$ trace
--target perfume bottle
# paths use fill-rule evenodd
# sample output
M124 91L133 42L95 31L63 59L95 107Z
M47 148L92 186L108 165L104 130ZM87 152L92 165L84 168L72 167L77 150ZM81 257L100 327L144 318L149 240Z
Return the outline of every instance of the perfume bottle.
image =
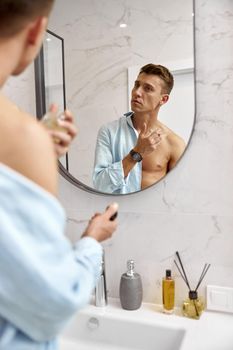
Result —
M59 120L63 120L65 119L63 114L58 114L55 112L49 111L43 116L41 120L42 124L46 126L47 128L52 129L60 130L65 131L65 128L61 127L58 122Z
M140 308L142 301L143 294L141 276L137 273L134 270L134 260L128 260L127 263L127 272L122 274L120 282L120 288L119 292L121 305L123 309L130 310L135 310L139 308Z
M172 314L174 311L175 291L175 282L171 275L171 270L166 270L166 276L163 278L162 283L162 290L163 308L163 312L168 314Z
M49 111L42 117L41 121L44 126L49 129L54 130L60 131L67 132L67 131L64 127L60 126L58 121L60 120L64 120L65 118L63 114L59 114L55 112ZM58 142L60 141L55 139L57 138L54 138L54 143Z
M198 295L197 291L189 291L189 296L183 303L182 312L183 310L183 315L190 318L199 319L201 315L204 310L205 306L203 301L202 298L198 297Z

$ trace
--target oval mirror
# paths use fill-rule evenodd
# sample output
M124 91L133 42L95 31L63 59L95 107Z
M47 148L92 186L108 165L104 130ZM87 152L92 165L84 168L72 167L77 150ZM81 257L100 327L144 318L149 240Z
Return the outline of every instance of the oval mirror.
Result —
M61 0L57 0L49 23L49 30L44 40L43 50L38 58L36 65L37 99L37 113L39 117L47 110L50 103L56 102L62 110L66 107L73 112L78 128L78 135L70 148L68 155L61 160L60 171L72 183L85 190L97 193L115 195L133 193L152 186L169 173L183 156L191 138L195 117L194 34L194 5L192 0L121 0L70 0L68 4ZM170 93L164 78L147 72L140 73L140 69L150 63L166 67L174 77L174 86ZM145 117L145 112L149 102L151 110L156 110L156 123L144 123L145 118L153 118L154 112ZM139 138L144 142L155 145L150 154L138 146ZM132 149L138 153L129 155ZM140 162L140 151L143 158Z

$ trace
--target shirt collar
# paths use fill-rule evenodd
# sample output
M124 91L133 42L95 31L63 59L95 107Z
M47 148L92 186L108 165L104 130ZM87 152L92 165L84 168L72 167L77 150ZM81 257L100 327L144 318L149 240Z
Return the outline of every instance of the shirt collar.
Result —
M136 135L137 136L138 136L138 132L134 127L132 120L132 116L134 115L134 112L131 111L124 114L124 115L126 118L127 123L134 131Z
M127 123L133 128L134 128L132 121L132 118L131 117L133 116L134 112L131 111L124 114L124 115L126 118Z

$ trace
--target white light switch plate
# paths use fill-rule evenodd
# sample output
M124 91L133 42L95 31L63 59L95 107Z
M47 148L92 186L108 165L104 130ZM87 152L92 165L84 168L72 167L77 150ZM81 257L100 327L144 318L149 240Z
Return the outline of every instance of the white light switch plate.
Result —
M228 287L224 287L212 285L207 285L206 294L207 304L207 308L208 310L221 311L226 312L233 313L233 288Z

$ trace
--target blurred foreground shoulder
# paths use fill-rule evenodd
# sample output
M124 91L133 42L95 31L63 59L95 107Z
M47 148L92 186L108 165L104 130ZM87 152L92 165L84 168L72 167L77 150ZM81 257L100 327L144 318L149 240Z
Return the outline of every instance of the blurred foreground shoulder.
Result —
M51 137L42 125L35 119L31 116L21 111L12 103L0 95L0 136L1 142L0 161L14 170L20 173L46 190L55 196L57 192L57 162Z

